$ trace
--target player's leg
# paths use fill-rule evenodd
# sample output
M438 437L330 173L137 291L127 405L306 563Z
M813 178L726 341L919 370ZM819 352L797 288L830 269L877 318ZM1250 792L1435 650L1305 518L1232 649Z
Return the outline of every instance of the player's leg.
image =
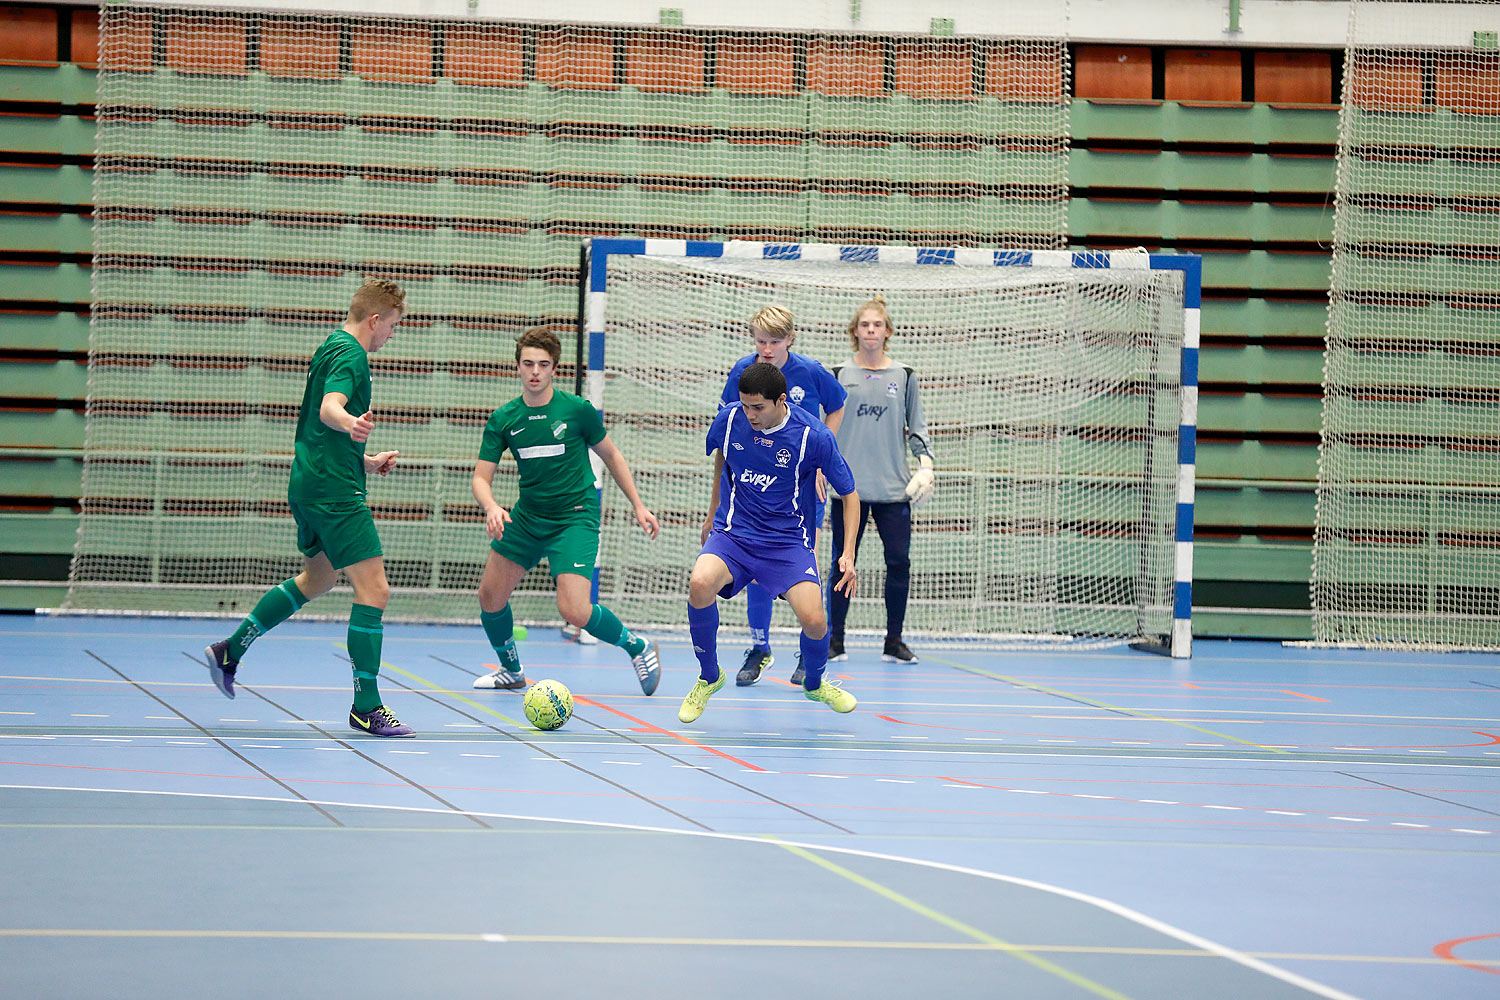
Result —
M887 622L882 659L889 662L914 663L919 659L905 644L902 637L910 587L910 549L912 522L909 502L872 504L872 513L882 544L886 569L884 595Z
M377 682L383 642L383 617L390 591L382 556L374 555L346 565L343 569L354 590L355 600L350 612L346 644L352 664L354 683L354 703L348 716L351 729L377 736L402 737L414 735L411 728L402 724L382 702Z
M826 500L820 500L816 502L814 524L810 547L816 552L816 536L823 523L828 504ZM791 684L800 686L804 683L805 671L802 652L799 644L799 650L796 656L796 666L789 679ZM828 607L828 596L825 592L824 597L825 612ZM839 646L842 650L842 631L838 635ZM830 647L834 640L830 639ZM836 566L837 555L834 558Z
M478 596L481 609L480 619L482 627L497 657L497 670L474 679L473 687L481 689L520 690L527 685L514 637L514 616L508 600L527 571L526 567L492 549L489 554L479 587Z
M211 643L204 652L211 679L226 697L235 698L234 677L240 660L255 640L290 617L308 601L332 588L338 574L330 563L319 534L322 524L321 511L304 509L294 502L291 507L297 529L298 546L305 556L304 570L296 576L275 586L262 595L252 610L228 638Z
M545 550L554 577L559 611L567 623L600 640L623 649L629 656L642 690L648 697L656 690L660 677L660 658L657 646L628 629L610 609L593 601L592 580L597 561L600 524L597 509L577 513L554 527Z
M832 584L838 577L836 568L842 555L845 526L842 500L837 500L830 505L831 522L830 527L832 551L829 571L828 599L830 634L828 660L832 662L848 660L844 645L845 628L850 602L848 595L833 589ZM860 502L860 522L857 531L854 551L856 558L867 523L868 504Z
M773 611L774 597L758 584L752 583L745 590L747 605L747 622L750 634L750 644L745 653L743 664L736 677L737 686L753 685L767 668L773 665L774 659L769 643L769 632Z
M555 579L558 607L564 619L604 642L621 648L629 655L643 692L649 696L656 690L660 677L660 657L656 644L640 637L627 628L608 607L592 602L592 578L569 572L557 575Z
M851 712L858 702L854 696L834 683L824 680L829 644L829 632L819 584L807 579L790 586L785 597L802 626L800 648L804 673L803 687L806 698L824 703L839 713Z
M719 619L717 599L721 591L733 584L734 575L723 555L707 551L706 545L695 562L690 577L688 601L688 615L690 635L700 666L700 676L685 698L679 711L679 720L689 724L701 716L711 695L723 688L728 676L720 667L717 658L717 634ZM715 543L715 536L710 536L710 544Z

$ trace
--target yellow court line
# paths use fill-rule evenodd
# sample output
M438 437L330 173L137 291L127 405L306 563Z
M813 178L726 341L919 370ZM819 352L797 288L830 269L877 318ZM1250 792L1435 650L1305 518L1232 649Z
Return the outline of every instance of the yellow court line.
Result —
M425 678L382 659L380 662L382 669L388 669L431 690L444 694L478 711L511 724L522 730L534 728L529 725L493 709L464 695L430 681ZM345 643L335 642L334 645L348 652Z
M51 928L0 928L0 938L235 939L323 940L372 940L406 942L441 942L579 944L663 946L798 948L833 948L870 950L1043 952L1065 954L1132 957L1201 958L1221 959L1219 954L1201 949L1104 946L989 943L983 940L963 942L927 942L854 940L702 938L632 936L350 931ZM1268 952L1250 952L1244 954L1263 959L1404 965L1452 966L1453 961L1435 956L1390 956ZM1500 960L1466 959L1467 964L1500 968Z
M984 670L980 668L926 653L923 654L926 659L952 666L958 669L993 679L1001 680L1019 687L1054 696L1067 698L1095 707L1123 713L1139 719L1162 722L1276 754L1289 754L1287 750L1267 746L1187 723L1101 702L1074 694L1049 688L1013 677Z
M1130 1000L1125 995L1040 957L1016 945L1009 943L922 904L891 889L804 849L772 838L767 838L786 850L920 915L984 944L987 948L1002 951L1035 967L1107 1000Z

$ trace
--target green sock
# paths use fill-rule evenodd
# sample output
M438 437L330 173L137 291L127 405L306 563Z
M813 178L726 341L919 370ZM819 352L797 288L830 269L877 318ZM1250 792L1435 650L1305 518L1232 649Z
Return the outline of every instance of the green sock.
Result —
M251 612L228 639L228 654L231 659L239 660L255 639L287 619L305 604L307 599L295 584L294 579L289 579L265 592Z
M489 641L499 658L501 668L511 672L518 672L522 670L519 654L514 641L513 612L508 602L500 611L494 612L481 611L480 620Z
M595 604L585 630L602 641L623 649L633 657L638 655L646 649L647 643L623 625L613 612L601 605Z
M382 704L377 684L383 635L382 623L383 609L355 603L350 612L347 636L347 647L353 666L354 690L354 710L362 714L367 713Z

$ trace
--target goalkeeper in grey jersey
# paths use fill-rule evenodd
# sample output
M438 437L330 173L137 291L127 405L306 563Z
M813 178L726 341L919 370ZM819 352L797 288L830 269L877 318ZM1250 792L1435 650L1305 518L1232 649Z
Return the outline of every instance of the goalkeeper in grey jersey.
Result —
M855 545L856 556L867 522L873 518L882 543L886 567L885 597L887 624L882 658L888 662L911 663L918 660L902 639L910 582L910 550L912 511L929 497L934 487L932 448L923 417L917 375L911 367L895 362L886 351L893 328L883 298L877 297L858 308L847 329L855 353L852 361L831 370L848 394L843 421L836 434L839 448L853 472L860 499L860 520ZM844 631L849 605L849 595L834 590L830 594L830 661L845 660ZM842 504L830 504L834 566L841 555L844 529ZM918 460L916 472L910 471L908 452Z

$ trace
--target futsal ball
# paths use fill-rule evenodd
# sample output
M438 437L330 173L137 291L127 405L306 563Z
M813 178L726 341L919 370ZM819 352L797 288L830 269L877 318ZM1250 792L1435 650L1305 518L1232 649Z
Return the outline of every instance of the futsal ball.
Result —
M523 707L527 720L539 730L549 731L561 728L571 717L573 702L571 691L557 680L540 680L529 688L524 698Z

